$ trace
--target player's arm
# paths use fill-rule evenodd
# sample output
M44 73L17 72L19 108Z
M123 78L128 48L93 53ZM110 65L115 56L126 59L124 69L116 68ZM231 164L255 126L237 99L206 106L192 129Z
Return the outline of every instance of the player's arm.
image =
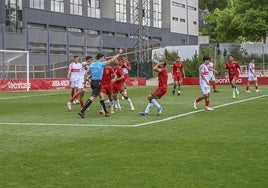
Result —
M201 78L208 84L206 85L210 85L209 80L207 80L204 74L205 73L201 73Z
M70 78L71 70L70 68L67 73L67 78Z
M213 67L209 66L208 65L209 70L214 72L216 75L218 73L217 70L216 71Z
M182 69L183 77L186 78L184 67L183 65Z
M131 70L131 66L129 61L125 62L124 63L125 67L130 71Z
M117 59L118 59L118 57L122 54L123 50L121 49L120 49L117 55L114 56L110 59L106 61L108 63L106 64L111 64L113 62Z
M161 72L162 70L162 68L160 66L164 64L164 62L159 62L153 67L153 71L157 72Z
M116 81L117 77L117 76L114 71L111 75L111 81L112 83Z
M242 73L242 71L240 65L238 63L237 69L239 73L239 77Z

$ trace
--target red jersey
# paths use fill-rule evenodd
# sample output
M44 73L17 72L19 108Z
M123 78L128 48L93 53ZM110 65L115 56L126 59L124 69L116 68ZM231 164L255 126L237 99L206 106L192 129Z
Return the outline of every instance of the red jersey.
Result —
M226 62L225 67L226 70L228 71L229 77L235 76L239 76L239 71L237 70L240 70L240 66L238 62L234 61L232 62Z
M124 74L128 74L128 70L129 71L127 67L131 67L131 65L129 61L120 61L119 64L120 67L122 67L123 71Z
M118 78L122 77L123 73L123 69L121 67L117 67L113 69L117 77ZM116 84L119 85L117 84L122 84L123 86L124 80L124 79L120 80L119 80L114 83Z
M158 74L158 83L159 81L158 87L163 89L167 89L168 85L168 70L166 68L162 68L160 72Z
M102 85L107 85L111 84L112 73L113 75L114 73L114 71L112 67L108 66L103 70L102 83Z
M183 64L180 60L180 62L175 61L174 63L173 61L172 67L173 75L182 75L183 73Z

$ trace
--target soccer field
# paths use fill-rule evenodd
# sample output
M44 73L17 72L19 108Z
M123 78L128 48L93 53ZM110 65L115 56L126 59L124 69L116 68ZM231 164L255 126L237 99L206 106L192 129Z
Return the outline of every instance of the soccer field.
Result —
M193 110L192 101L201 94L199 86L183 86L181 96L171 95L171 85L168 92L159 102L164 108L162 116L157 116L156 108L152 109L149 116L141 116L137 113L144 110L148 101L145 96L156 87L134 87L128 88L128 93L134 104L136 111L131 111L127 101L121 100L123 110L116 113L107 118L99 114L99 100L95 101L86 112L86 119L81 119L77 114L80 105L74 105L71 111L67 111L66 104L70 96L70 90L0 93L0 177L1 187L92 187L96 188L111 187L207 187L268 187L268 86L261 86L262 92L249 94L245 92L245 86L238 86L240 93L240 98L233 100L230 86L218 86L219 93L211 93L211 106L216 109L212 111L205 111L203 101L198 104L198 110ZM87 99L91 91L85 94Z

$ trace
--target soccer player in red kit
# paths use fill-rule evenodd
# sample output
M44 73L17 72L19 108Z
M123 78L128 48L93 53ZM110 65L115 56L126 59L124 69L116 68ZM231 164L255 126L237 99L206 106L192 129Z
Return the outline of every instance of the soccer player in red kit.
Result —
M124 80L123 82L124 88L124 92L126 92L126 81L129 77L129 72L131 69L131 64L127 59L125 55L124 56L123 54L122 59L119 63L119 66L122 67L124 76Z
M241 73L241 69L239 63L236 61L234 61L234 57L231 55L229 55L229 60L230 61L226 62L225 66L225 70L228 75L229 81L232 87L233 97L234 98L239 98L239 92L236 86L236 83Z
M114 83L113 84L113 98L115 103L120 110L121 108L120 103L118 98L117 96L118 92L123 96L125 100L127 100L130 105L132 111L133 109L134 111L134 107L132 102L125 91L124 84L124 75L123 70L121 66L120 67L117 59L113 64L113 68L116 75L116 78Z
M172 94L175 95L176 86L178 86L178 95L182 94L181 93L182 78L185 76L184 67L183 62L181 61L179 56L178 56L175 62L173 62L171 71L173 79L174 79L174 84Z
M157 112L158 117L161 113L162 115L163 108L157 101L156 99L159 99L163 97L167 92L168 84L167 85L168 77L168 70L164 67L166 67L166 63L164 61L160 61L154 66L153 70L156 72L158 72L158 87L151 93L147 96L147 98L149 101L145 110L146 111L140 112L138 113L141 115L146 116L149 114L150 110L154 105L158 108L158 114Z
M109 65L108 65L104 68L103 73L102 80L101 93L100 93L103 97L104 98L106 94L108 96L110 105L111 107L111 113L114 113L114 110L113 105L114 107L113 100L113 89L112 84L115 80L116 79L116 75L113 68ZM107 112L102 112L105 113L109 113Z

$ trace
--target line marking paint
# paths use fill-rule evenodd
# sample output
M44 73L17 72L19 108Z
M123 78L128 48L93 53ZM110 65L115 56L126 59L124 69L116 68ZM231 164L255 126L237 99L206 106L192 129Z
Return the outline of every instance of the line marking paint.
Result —
M181 114L174 116L170 116L170 117L159 120L152 121L144 123L137 124L131 125L126 124L120 125L106 125L88 124L66 124L48 123L22 123L24 122L16 123L0 123L0 125L20 125L39 126L68 126L87 127L136 127L154 124L157 123L163 122L178 118L193 114L205 111L205 109L199 109L201 110L197 110ZM228 103L219 105L214 107L214 109L223 107L227 106L244 102L254 100L260 98L267 97L268 95L268 94L264 95L241 100Z

